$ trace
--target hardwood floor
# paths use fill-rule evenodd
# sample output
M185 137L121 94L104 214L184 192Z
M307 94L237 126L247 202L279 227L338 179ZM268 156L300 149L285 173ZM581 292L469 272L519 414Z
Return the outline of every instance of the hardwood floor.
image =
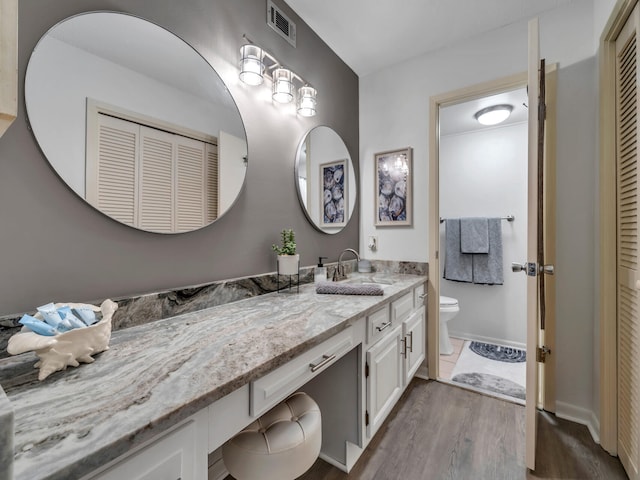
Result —
M611 456L594 443L586 427L557 418L552 414L541 413L539 417L538 436L537 467L535 472L529 472L524 465L524 407L441 383L414 379L407 390L349 475L319 459L301 479L309 480L375 479L380 480L501 479L510 480L544 478L549 479L627 479L618 459Z

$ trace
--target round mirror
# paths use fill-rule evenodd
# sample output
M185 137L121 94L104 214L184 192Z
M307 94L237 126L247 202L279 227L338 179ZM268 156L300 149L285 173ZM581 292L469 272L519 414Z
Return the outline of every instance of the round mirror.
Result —
M341 137L331 127L319 126L308 132L299 145L296 162L296 175L299 198L307 217L316 228L325 233L334 234L340 232L348 222L354 210L357 195L355 171L347 148Z
M247 167L247 142L243 123L234 101L221 79L206 60L184 41L164 28L132 15L109 12L91 12L69 18L52 27L39 41L28 63L25 82L25 100L30 124L41 149L59 176L80 196L97 209L116 220L133 227L152 232L177 233L199 229L216 220L229 209L242 189Z

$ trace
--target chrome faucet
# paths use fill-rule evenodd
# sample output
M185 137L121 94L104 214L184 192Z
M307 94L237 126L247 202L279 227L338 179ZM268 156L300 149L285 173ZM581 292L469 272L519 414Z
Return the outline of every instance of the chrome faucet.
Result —
M347 249L343 250L340 255L338 260L338 264L335 270L334 269L333 281L337 281L345 279L346 277L344 266L342 262L343 255L348 252L353 253L356 257L358 262L360 261L360 257L357 251L348 247Z

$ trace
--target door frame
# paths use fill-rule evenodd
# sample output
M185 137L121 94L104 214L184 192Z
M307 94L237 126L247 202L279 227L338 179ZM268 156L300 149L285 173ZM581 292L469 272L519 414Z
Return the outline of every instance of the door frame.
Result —
M618 0L605 26L599 42L599 161L600 213L599 217L600 261L599 289L600 367L600 444L610 454L617 455L617 320L617 291L616 287L617 271L616 265L617 249L616 218L616 167L614 159L616 155L615 103L615 41L638 0Z
M429 378L437 380L439 376L439 305L440 283L439 192L439 108L452 105L527 86L527 72L516 74L467 87L430 97L429 126L429 221L429 277L427 282L428 329L427 341ZM545 239L546 263L555 265L555 203L556 119L557 63L546 66L547 122L545 138L545 156L547 168L545 199L546 212L545 221ZM555 412L555 355L548 355L545 366L544 385L540 390L544 396L537 401L546 410ZM555 287L553 277L547 277L547 327L544 342L554 353L555 349Z

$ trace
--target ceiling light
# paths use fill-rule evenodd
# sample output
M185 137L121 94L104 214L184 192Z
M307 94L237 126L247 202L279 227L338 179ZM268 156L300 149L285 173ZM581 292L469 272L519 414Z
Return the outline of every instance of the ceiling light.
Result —
M253 44L246 44L241 47L240 75L239 73L240 80L247 84L252 86L259 85L263 82L263 72L264 68L263 57L263 51L261 47Z
M504 104L496 105L484 108L475 113L474 118L480 123L484 125L496 125L506 120L510 115L513 109L513 105Z
M293 99L293 76L291 71L285 68L276 68L273 72L273 85L272 96L273 100L279 103L290 103Z
M298 94L298 103L297 110L299 115L306 117L310 117L316 115L317 95L317 91L312 87L308 86L304 86L299 89Z

